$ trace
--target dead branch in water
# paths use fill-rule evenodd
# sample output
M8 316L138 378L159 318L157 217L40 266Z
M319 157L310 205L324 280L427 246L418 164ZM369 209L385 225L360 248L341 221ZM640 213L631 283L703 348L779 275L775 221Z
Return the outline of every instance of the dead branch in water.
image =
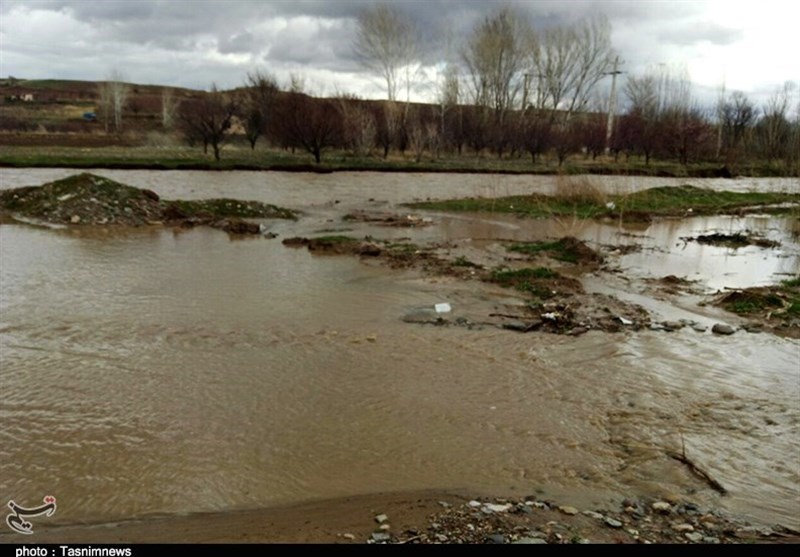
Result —
M710 476L710 474L701 468L685 455L685 447L684 445L683 454L670 450L665 450L668 456L683 463L689 468L691 472L705 481L715 490L725 496L728 492L719 482Z

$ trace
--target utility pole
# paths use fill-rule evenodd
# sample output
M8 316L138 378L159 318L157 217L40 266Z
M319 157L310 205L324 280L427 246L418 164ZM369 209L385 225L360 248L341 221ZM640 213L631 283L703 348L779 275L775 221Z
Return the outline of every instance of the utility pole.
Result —
M613 131L614 117L616 109L616 76L624 72L618 71L619 57L616 55L614 62L613 70L605 75L612 75L612 80L607 119L607 125L605 147L605 154L608 155L610 148L610 144Z
M724 73L723 77L720 94L717 107L717 135L716 158L718 161L721 154L722 144L723 121L724 109L726 101L726 81Z

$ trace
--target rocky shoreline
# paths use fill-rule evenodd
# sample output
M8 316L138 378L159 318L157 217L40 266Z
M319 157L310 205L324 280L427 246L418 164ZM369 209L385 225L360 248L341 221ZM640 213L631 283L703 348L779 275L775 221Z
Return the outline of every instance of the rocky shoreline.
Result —
M756 524L677 498L663 500L625 499L615 508L580 508L547 500L533 495L524 497L480 497L446 491L424 491L354 496L253 510L165 516L116 522L50 526L43 520L37 523L33 537L0 532L0 543L34 542L39 543L306 543L341 544L726 544L779 544L800 542L800 531L781 526Z

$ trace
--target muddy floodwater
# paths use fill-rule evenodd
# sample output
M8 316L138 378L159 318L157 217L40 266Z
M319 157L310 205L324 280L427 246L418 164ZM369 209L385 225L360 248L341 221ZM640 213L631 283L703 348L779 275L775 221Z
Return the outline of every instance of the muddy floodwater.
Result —
M330 232L423 242L459 241L474 253L495 249L499 240L532 240L573 235L604 251L609 270L585 276L584 287L641 304L657 319L689 319L704 325L737 319L717 308L696 305L702 295L726 288L772 284L800 274L800 233L796 219L762 216L669 219L636 226L564 219L528 220L506 215L423 213L434 225L410 230L341 221L353 209L409 212L397 205L419 199L554 191L553 177L345 173L325 175L237 172L96 171L101 175L175 199L229 197L264 201L304 211L301 220L268 222L278 239L234 238L214 229L43 227L15 224L0 225L0 494L7 500L38 502L46 494L56 495L59 507L51 522L107 521L151 515L250 508L355 494L430 488L459 488L495 494L537 493L587 505L604 505L631 496L677 496L766 523L800 527L800 342L766 333L719 336L688 327L672 333L650 330L568 336L408 324L400 319L410 311L445 302L466 315L482 312L499 288L365 263L352 256L320 256L281 245L280 238ZM703 233L744 230L780 243L773 248L708 246L687 239ZM797 179L690 180L693 185L730 190L800 191ZM0 188L34 185L76 173L67 169L2 169ZM597 177L594 181L612 193L688 182L674 179ZM694 294L669 299L650 290L648 281L669 275L692 280ZM729 491L723 497L667 453L681 448Z

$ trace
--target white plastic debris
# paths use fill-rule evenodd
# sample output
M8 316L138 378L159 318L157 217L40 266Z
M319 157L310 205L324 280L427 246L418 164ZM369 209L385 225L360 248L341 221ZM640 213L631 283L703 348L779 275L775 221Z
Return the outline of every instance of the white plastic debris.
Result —
M620 316L618 318L620 322L624 325L628 326L633 324L633 321L624 317Z
M436 313L447 313L451 312L452 308L450 304L448 303L439 303L434 305Z
M612 210L616 209L615 208L615 203L612 201L610 201L606 203L606 205L607 209Z

